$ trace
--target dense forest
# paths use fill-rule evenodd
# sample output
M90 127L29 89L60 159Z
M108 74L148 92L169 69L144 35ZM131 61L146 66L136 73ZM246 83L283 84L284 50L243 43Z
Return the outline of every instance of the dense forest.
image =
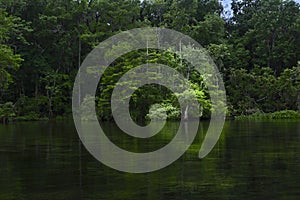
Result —
M220 1L212 0L53 0L0 0L0 117L8 117L23 120L29 120L72 115L71 104L73 83L79 67L88 53L102 41L122 31L140 27L163 27L179 31L191 37L201 44L210 53L223 77L227 96L228 116L248 115L255 113L270 113L283 110L300 110L300 5L293 1L271 0L233 0L231 4L232 14L227 14ZM168 51L164 52L152 49L139 52L138 58L135 52L127 54L116 60L106 72L99 84L96 100L99 117L104 120L112 120L109 98L116 82L126 71L141 63L161 63L173 67L189 79L198 99L202 106L202 117L208 117L211 109L208 92L203 81L203 77L191 70L188 64L181 61L179 57ZM154 103L161 104L167 111L169 118L177 119L180 115L180 111L174 97L168 89L154 85L146 85L135 92L130 102L130 106L134 107L132 115L136 119L160 115L160 107L149 112L149 106ZM87 98L82 100L84 104L90 100ZM189 96L187 91L183 96Z

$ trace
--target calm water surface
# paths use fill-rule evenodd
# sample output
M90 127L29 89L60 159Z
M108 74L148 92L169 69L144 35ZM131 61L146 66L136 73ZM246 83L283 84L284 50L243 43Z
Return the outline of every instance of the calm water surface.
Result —
M300 199L300 121L276 121L240 122L232 121L226 122L222 136L212 152L203 161L196 158L209 122L201 122L198 135L188 151L177 161L164 169L155 172L144 174L132 174L115 171L101 164L90 155L81 144L72 121L67 122L33 122L4 125L0 125L0 200L74 200L78 199L89 200L137 200L176 199L180 200L189 199L294 199ZM161 133L149 140L134 139L122 134L114 124L104 123L103 128L108 131L110 139L121 147L131 151L144 152L156 149L168 143L177 129L179 124L173 122L167 124Z

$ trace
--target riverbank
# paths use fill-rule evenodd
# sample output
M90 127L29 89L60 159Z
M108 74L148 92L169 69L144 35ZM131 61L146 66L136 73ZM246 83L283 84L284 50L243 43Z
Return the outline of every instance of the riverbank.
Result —
M272 113L256 113L249 115L245 115L237 116L233 119L238 120L254 120L269 119L273 120L274 119L300 119L300 113L296 111L290 110L282 110L284 111L279 111Z
M280 111L272 113L256 113L249 115L243 115L237 116L231 117L233 116L227 116L226 119L229 120L264 120L289 119L300 119L300 113L296 111L290 110L282 110L284 111ZM51 120L60 121L68 119L72 119L72 115L62 116L58 116L51 118L45 117L41 117L37 114L29 114L31 115L20 116L8 117L4 118L7 120L2 120L0 123L4 122L8 123L13 122L34 121L47 121ZM209 120L205 118L204 120Z
M22 116L10 117L6 117L5 120L1 120L0 123L1 124L5 124L17 122L26 122L43 121L52 121L50 120L58 121L62 121L72 119L72 116L58 116L51 118L45 117L41 117L36 114L37 115L28 115Z

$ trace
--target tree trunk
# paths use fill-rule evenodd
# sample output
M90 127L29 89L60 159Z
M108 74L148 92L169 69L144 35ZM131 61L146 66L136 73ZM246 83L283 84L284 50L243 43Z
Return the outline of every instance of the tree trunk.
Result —
M79 81L78 88L78 103L80 107L81 101L81 76L80 72L81 60L81 38L79 34L78 53L78 77Z
M4 124L8 124L9 120L8 121L8 117L4 117L6 116L0 118L0 123Z
M188 115L188 111L189 107L188 104L185 108L184 113L184 120L188 120L189 116Z
M298 97L297 98L297 108L299 113L300 111L300 87L297 92L298 96L297 94Z
M38 83L39 77L40 76L36 75L35 80L35 98L39 97L38 96Z
M49 91L48 89L47 94L49 104L48 111L49 118L52 118L53 113L52 108L52 91Z

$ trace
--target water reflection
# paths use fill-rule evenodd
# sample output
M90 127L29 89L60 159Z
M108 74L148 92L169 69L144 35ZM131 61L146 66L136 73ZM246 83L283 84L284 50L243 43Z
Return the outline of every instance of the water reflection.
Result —
M202 160L198 160L198 153L209 122L200 122L198 134L194 142L183 156L173 164L161 170L146 174L132 174L119 172L102 165L91 156L82 145L73 126L72 122L28 123L13 124L0 127L0 200L17 199L98 199L181 199L298 199L300 195L300 144L300 121L288 121L262 122L226 122L224 130L218 143L210 154ZM143 152L158 148L168 143L179 126L175 123L168 123L162 134L147 141L131 138L122 133L112 123L103 125L112 133L109 137L112 141L126 149ZM188 126L184 125L183 130L188 138L189 134Z

